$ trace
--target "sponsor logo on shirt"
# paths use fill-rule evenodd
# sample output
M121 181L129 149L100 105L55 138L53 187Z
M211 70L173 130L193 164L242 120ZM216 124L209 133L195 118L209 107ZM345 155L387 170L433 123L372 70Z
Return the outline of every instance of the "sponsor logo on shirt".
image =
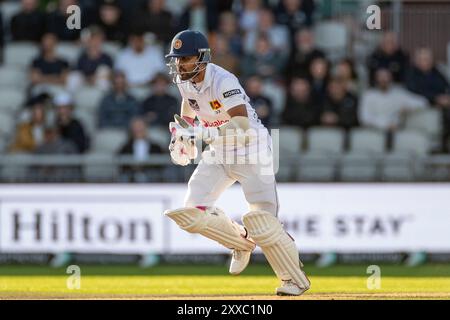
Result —
M223 97L226 98L228 98L234 95L242 93L240 89L234 89L223 93Z
M206 120L202 120L203 126L206 127L216 127L220 126L225 123L226 123L230 120L216 120L212 122L210 122Z
M212 109L213 110L215 111L221 108L222 108L222 104L217 100L213 100L215 101L210 101L209 103Z
M199 111L200 109L200 108L196 100L192 99L188 99L189 104L192 109L196 111Z

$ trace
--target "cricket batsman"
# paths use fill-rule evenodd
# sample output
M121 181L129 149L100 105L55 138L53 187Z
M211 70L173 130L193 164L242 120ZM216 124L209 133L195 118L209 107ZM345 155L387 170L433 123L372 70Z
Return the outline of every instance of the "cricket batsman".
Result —
M298 296L310 288L310 282L303 271L296 244L278 220L278 200L272 160L272 143L267 129L263 126L238 80L232 73L210 62L211 58L209 45L205 36L198 31L184 30L176 35L172 40L170 53L166 55L170 72L182 95L181 116L175 115L175 121L168 124L172 136L169 148L172 160L176 164L185 166L198 156L197 142L205 142L209 147L202 154L202 158L188 183L188 189L183 208L165 211L165 215L172 219L184 230L191 233L198 233L221 244L233 252L229 272L234 275L240 274L249 263L251 254L258 244L281 283L276 290L277 295ZM242 217L243 226L231 220L222 210L214 206L219 196L236 181L241 184L249 209ZM269 154L270 171L264 170L267 166L267 161L246 161L257 158Z

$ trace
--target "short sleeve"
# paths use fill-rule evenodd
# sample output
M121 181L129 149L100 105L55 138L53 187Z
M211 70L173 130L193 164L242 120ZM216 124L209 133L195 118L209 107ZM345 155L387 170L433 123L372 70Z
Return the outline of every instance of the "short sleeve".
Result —
M219 102L224 106L225 110L228 110L239 105L246 104L245 93L243 89L236 78L228 77L223 80L219 85L217 92Z

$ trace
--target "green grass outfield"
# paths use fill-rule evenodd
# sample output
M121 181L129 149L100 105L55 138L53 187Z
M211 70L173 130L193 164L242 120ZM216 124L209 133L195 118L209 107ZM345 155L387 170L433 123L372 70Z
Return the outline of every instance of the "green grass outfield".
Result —
M81 288L73 291L67 288L68 275L65 268L54 268L39 266L0 266L0 299L7 299L123 299L260 299L282 299L272 295L278 282L270 269L264 265L250 265L241 276L228 275L226 266L187 265L169 266L161 265L146 269L129 266L81 266ZM381 265L381 288L372 290L367 289L367 265L335 266L328 268L319 268L307 265L305 269L312 283L311 288L304 296L286 299L450 299L450 264L413 267Z

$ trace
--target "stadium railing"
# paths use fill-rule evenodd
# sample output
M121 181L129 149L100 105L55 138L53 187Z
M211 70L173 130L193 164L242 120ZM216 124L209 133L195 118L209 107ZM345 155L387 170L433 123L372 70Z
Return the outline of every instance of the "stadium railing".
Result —
M186 182L196 165L184 167L172 165L169 155L155 155L147 160L137 161L130 156L115 156L98 154L76 155L33 155L20 154L16 155L0 155L0 182L6 183L23 182L159 182ZM298 155L284 155L279 165L277 157L275 167L279 173L277 178L281 182L316 182L401 182L450 181L450 155L438 155L420 156L407 153L359 154L341 154L317 153L312 156L306 153ZM371 160L367 161L369 155Z

